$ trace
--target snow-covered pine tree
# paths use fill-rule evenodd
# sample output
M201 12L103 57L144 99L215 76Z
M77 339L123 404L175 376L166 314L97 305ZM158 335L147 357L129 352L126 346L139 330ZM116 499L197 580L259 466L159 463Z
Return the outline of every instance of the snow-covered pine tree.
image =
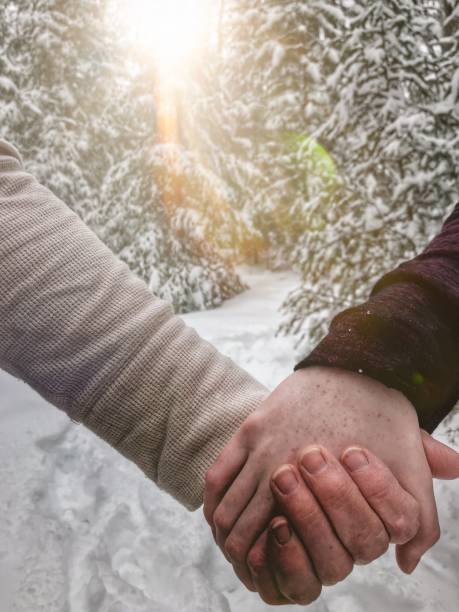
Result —
M37 0L31 3L8 0L6 6L4 53L14 72L15 98L15 113L2 123L3 135L12 139L20 149L30 168L38 177L78 212L84 216L86 210L93 205L95 176L97 169L96 156L89 160L94 143L89 138L97 134L96 123L107 99L105 85L109 81L109 59L115 48L103 26L103 2L96 0L85 0L78 4L55 0Z
M459 143L457 136L459 125L458 85L459 81L457 43L450 35L447 40L437 4L411 1L357 1L347 4L339 60L334 73L328 79L328 86L333 100L330 117L315 133L315 137L326 143L337 165L339 189L335 192L332 204L326 212L324 226L304 233L296 252L303 279L301 287L289 297L285 305L290 314L284 329L297 332L306 344L319 338L333 313L366 297L371 286L379 276L419 251L436 231L451 206L459 198Z
M296 0L285 2L263 2L259 0L227 1L222 3L219 35L220 51L213 64L213 79L208 98L197 107L195 125L206 124L206 138L199 139L205 149L204 153L214 171L230 186L233 195L232 202L263 238L256 247L268 250L270 264L289 262L295 243L308 227L304 206L317 192L317 177L331 179L334 173L333 164L322 145L309 137L326 116L327 100L325 72L328 62L333 66L337 57L326 38L327 30L334 34L336 16L332 13L320 15L315 2L307 3ZM326 60L320 72L318 58Z
M333 313L366 297L370 286L382 273L417 252L436 229L458 194L457 102L456 98L457 37L450 36L456 13L456 2L431 0L393 2L321 0L306 2L294 1L227 0L223 2L219 36L221 50L214 64L213 93L198 110L195 125L206 124L206 138L199 139L212 169L232 188L234 206L245 212L264 239L260 244L273 254L269 261L292 264L302 272L302 285L286 300L287 319L283 329L298 334L301 341L319 339Z
M234 145L231 128L226 115L228 109L223 90L219 87L220 63L214 46L205 59L194 72L190 81L187 85L188 95L185 102L180 105L181 133L183 143L192 154L194 161L191 167L198 169L201 175L205 178L201 186L205 191L200 198L193 197L209 235L222 251L238 261L257 263L260 254L266 248L260 232L253 226L250 203L244 190L249 183L246 175L254 167L247 163L243 163Z
M91 219L91 223L105 242L140 276L145 280L156 294L172 302L179 312L213 307L242 289L243 285L235 272L231 258L217 247L213 237L209 231L206 207L219 200L217 180L178 142L161 142L161 127L158 123L155 76L148 64L129 66L128 72L136 75L135 85L129 79L120 80L116 108L112 115L112 125L116 127L116 159L104 178L101 193L101 202Z
M12 7L7 3L3 9L2 19L0 21L0 122L5 138L8 127L15 124L19 121L20 113L20 99L17 87L18 73L18 69L12 61L8 52L8 49L12 35L12 23L15 16Z
M235 261L216 228L216 219L223 197L224 185L201 162L193 150L193 141L187 141L181 99L191 104L191 83L185 78L173 83L163 82L162 76L148 57L131 51L126 40L122 55L127 58L116 73L117 93L110 114L110 125L115 132L112 144L117 153L115 161L107 171L103 184L101 204L92 220L93 225L101 237L138 274L145 280L156 294L172 302L178 312L215 307L228 298L243 290L244 286L234 268ZM227 221L220 226L221 235L232 225Z
M0 117L3 136L16 143L26 159L28 167L46 184L65 201L139 274L162 296L171 299L181 311L218 305L226 298L241 290L242 286L229 258L222 255L206 234L199 240L202 218L194 216L181 227L187 208L194 209L189 198L183 197L178 215L167 210L159 187L154 185L153 165L157 168L160 158L165 165L157 176L167 176L169 158L158 153L162 145L157 130L157 105L153 94L157 85L151 66L131 54L117 33L116 24L106 18L110 2L98 0L70 3L63 0L38 0L28 3L17 0L7 0L2 7L0 77Z
M445 36L455 38L457 43L457 34L459 31L459 3L455 0L440 0L436 3L440 5L440 9L443 21L443 31ZM454 39L450 42L454 43Z

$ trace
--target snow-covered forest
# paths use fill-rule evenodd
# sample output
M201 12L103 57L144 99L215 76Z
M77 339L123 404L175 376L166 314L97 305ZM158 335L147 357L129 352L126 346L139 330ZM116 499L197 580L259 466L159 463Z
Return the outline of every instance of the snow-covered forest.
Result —
M400 261L410 257L426 243L459 195L459 61L458 6L453 0L349 1L324 0L298 1L225 0L195 3L208 6L208 24L200 34L200 50L165 73L145 46L137 45L125 17L136 3L123 0L83 0L79 2L2 0L0 31L0 122L3 136L17 144L31 170L71 206L158 294L172 301L180 312L212 307L245 288L234 267L238 262L261 263L271 268L290 267L301 273L301 282L285 301L283 330L295 333L302 347L320 338L333 313L365 297L376 279Z
M205 337L271 388L291 372L296 358L322 338L334 314L365 299L378 277L423 249L459 198L459 0L38 0L0 0L0 136L17 146L29 170L65 201L129 267ZM0 612L264 612L270 608L242 588L216 548L200 514L191 516L143 478L138 470L89 433L77 427L18 382L0 372L0 471L2 478L0 541ZM311 609L317 612L456 611L458 583L458 483L440 483L436 489L444 538L423 561L418 574L403 580L388 557L367 568L357 568L350 581L331 590ZM458 414L441 425L440 438L458 445Z

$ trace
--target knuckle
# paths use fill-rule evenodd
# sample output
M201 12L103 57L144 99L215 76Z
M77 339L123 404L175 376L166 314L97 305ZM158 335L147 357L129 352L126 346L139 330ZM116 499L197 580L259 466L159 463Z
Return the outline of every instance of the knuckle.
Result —
M354 557L359 564L368 564L386 553L389 547L389 538L384 528L382 528L375 532L374 530L363 530L354 536L351 541L351 549Z
M333 566L328 567L320 576L323 586L333 586L344 580L352 573L353 569L353 564L350 559L346 559L340 563Z
M219 507L215 512L213 516L213 522L215 526L220 532L224 533L228 533L230 530L232 525L225 511Z
M256 576L263 572L267 566L267 560L266 556L263 551L259 547L254 547L249 553L247 557L247 563L252 573Z
M257 412L254 412L245 420L241 426L241 432L249 441L256 437L259 432L261 428L262 420L261 414Z
M389 538L386 530L383 528L375 539L375 558L378 558L383 555L388 551L390 543L390 539Z
M392 539L399 543L404 543L410 540L412 536L412 525L406 521L405 517L398 517L390 526L391 533L392 535Z
M408 520L403 516L396 519L390 527L392 538L396 543L401 544L407 543L409 541L417 534L420 525L419 520Z
M391 534L391 538L395 543L402 544L407 543L417 535L421 526L421 521L420 508L419 504L415 499L410 497L407 503L406 509L404 513L396 518L389 526Z
M245 559L246 553L245 549L244 544L237 539L230 536L226 541L224 546L224 550L226 554L232 561L236 563L241 564L245 563Z
M272 606L276 606L285 605L286 602L284 601L283 597L279 595L277 596L271 594L267 594L262 591L263 592L259 593L260 597L265 604Z
M299 605L308 605L312 603L318 599L322 590L322 586L319 582L315 582L309 586L307 590L299 593L295 590L287 595L288 599L289 599Z

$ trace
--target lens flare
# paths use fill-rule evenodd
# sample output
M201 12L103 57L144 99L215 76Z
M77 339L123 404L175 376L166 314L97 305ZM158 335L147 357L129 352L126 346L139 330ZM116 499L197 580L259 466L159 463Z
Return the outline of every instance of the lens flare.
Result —
M121 15L121 23L125 25L129 39L137 46L152 56L158 68L164 72L171 71L179 71L191 63L199 50L205 46L209 38L211 9L211 0L123 0L120 7Z

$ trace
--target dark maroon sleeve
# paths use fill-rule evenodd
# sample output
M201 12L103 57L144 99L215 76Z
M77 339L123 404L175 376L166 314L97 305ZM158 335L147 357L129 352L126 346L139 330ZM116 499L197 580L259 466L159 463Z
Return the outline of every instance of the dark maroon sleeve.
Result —
M403 264L380 280L366 303L340 313L333 321L328 335L295 369L316 365L336 367L362 373L404 393L416 408L421 426L431 433L459 400L459 203L438 235L421 255Z

